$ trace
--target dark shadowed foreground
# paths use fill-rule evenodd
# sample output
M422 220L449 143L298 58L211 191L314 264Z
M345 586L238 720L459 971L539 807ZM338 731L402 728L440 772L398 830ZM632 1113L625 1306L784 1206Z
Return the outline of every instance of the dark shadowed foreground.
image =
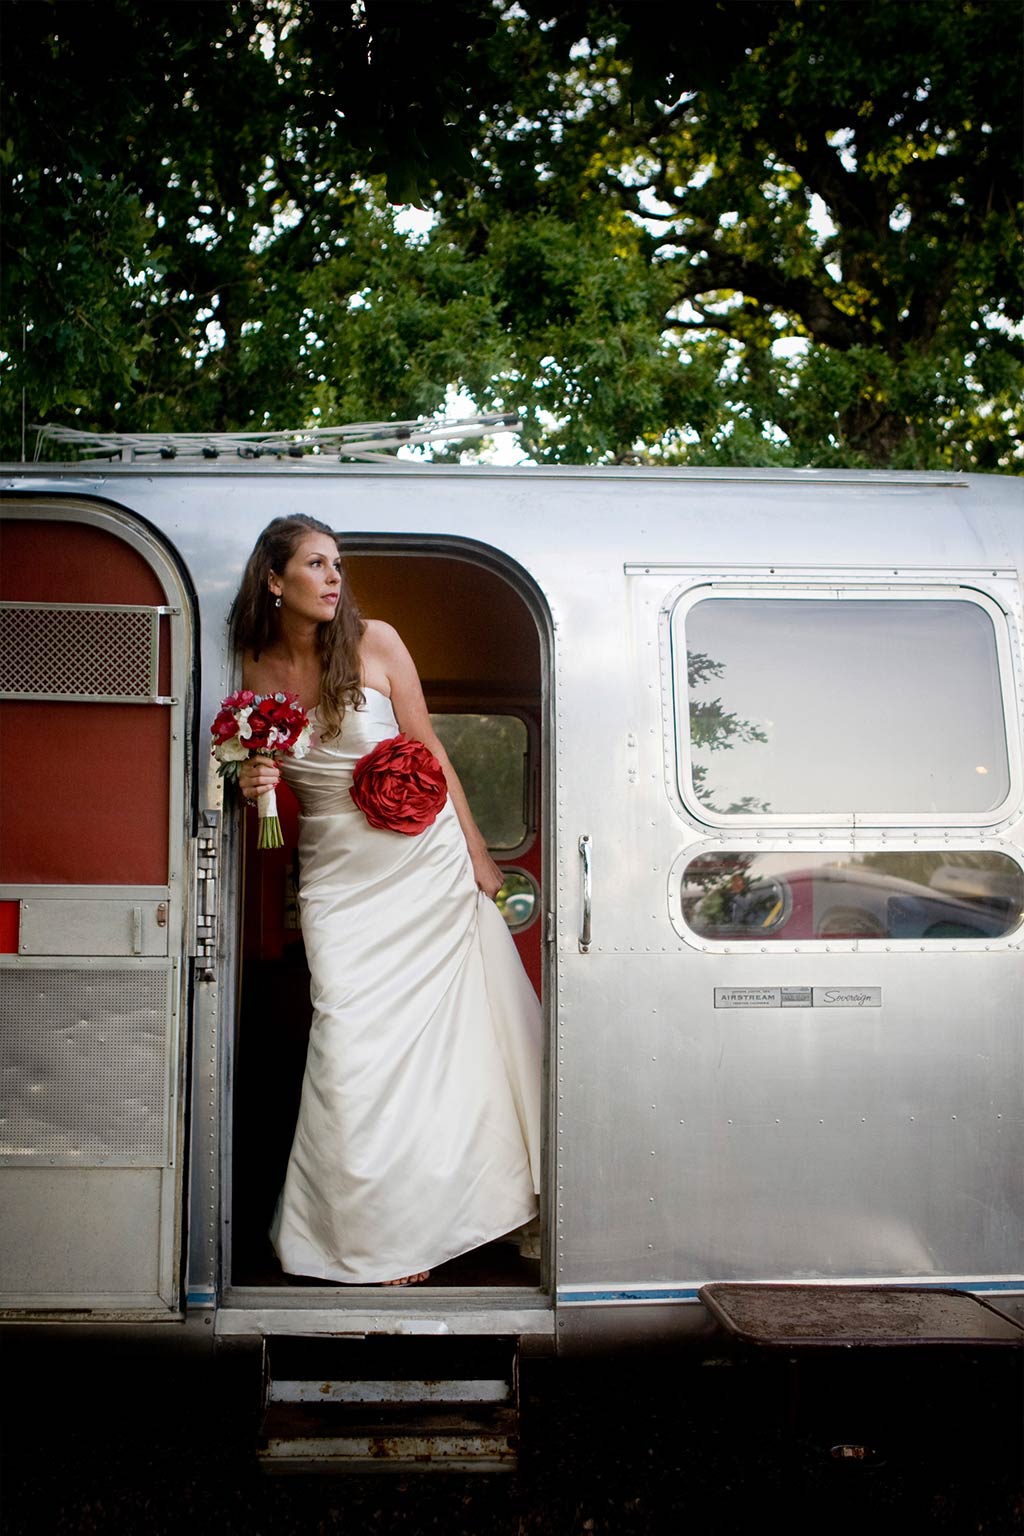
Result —
M136 1341L96 1346L92 1341L23 1334L1 1341L4 1355L2 1529L6 1536L52 1533L208 1533L270 1536L275 1533L437 1532L491 1536L670 1533L747 1532L777 1521L787 1530L1007 1533L1019 1528L1022 1406L1021 1355L818 1357L794 1374L785 1358L648 1354L640 1364L525 1361L522 1374L523 1422L519 1473L512 1475L265 1476L255 1466L259 1364L250 1353L191 1357Z

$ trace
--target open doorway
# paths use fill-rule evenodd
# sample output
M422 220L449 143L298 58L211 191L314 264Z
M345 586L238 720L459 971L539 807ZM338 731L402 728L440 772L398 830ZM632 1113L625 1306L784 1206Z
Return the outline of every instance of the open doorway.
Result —
M542 768L545 739L543 646L537 620L526 597L484 557L395 548L354 550L350 541L347 563L355 598L364 614L391 622L403 636L417 664L435 726L463 782L475 817L507 879L497 901L537 994L542 992L543 873ZM246 818L243 881L242 971L234 1082L231 1200L231 1282L237 1286L304 1287L324 1283L283 1274L266 1235L287 1162L298 1109L311 1016L308 974L299 923L297 899L297 806L287 790L277 796L286 843L282 850L255 852L255 818ZM541 1283L541 1262L512 1243L499 1241L433 1269L430 1286L522 1286L536 1289Z

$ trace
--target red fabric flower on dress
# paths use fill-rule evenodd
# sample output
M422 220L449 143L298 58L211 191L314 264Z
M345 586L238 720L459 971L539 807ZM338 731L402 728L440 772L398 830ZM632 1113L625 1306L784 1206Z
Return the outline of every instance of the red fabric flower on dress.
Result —
M390 830L407 835L418 835L434 822L447 801L447 785L441 764L423 743L402 733L381 742L355 764L350 795L372 827Z

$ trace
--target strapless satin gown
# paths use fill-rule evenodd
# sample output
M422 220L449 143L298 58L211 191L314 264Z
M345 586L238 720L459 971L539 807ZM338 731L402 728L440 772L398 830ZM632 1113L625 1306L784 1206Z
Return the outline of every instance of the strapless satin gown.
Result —
M389 698L367 687L363 710L346 712L341 737L315 744L306 759L283 762L283 775L300 800L300 919L310 971L313 1017L298 1119L284 1185L270 1234L284 1271L349 1283L379 1283L428 1269L516 1229L536 1214L539 1183L541 1013L500 912L476 888L464 837L450 801L432 826L415 837L371 828L349 797L353 765L375 744L399 732Z

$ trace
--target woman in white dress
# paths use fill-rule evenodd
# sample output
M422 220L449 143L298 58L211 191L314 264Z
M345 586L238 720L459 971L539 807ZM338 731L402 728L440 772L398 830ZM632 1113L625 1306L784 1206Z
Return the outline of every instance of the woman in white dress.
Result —
M238 783L246 800L254 801L284 778L300 800L300 912L311 981L313 1017L297 1127L270 1235L285 1272L355 1284L404 1284L426 1280L432 1267L511 1232L536 1215L539 1181L540 1017L536 998L493 899L504 880L475 824L459 780L434 733L413 660L393 627L361 618L350 596L335 536L326 526L304 516L275 518L256 543L233 612L233 632L244 657L243 686L257 693L296 693L315 725L314 745L304 760L255 758L242 765ZM372 827L349 795L353 767L369 750L400 731L425 744L443 766L449 799L433 823L416 835Z

